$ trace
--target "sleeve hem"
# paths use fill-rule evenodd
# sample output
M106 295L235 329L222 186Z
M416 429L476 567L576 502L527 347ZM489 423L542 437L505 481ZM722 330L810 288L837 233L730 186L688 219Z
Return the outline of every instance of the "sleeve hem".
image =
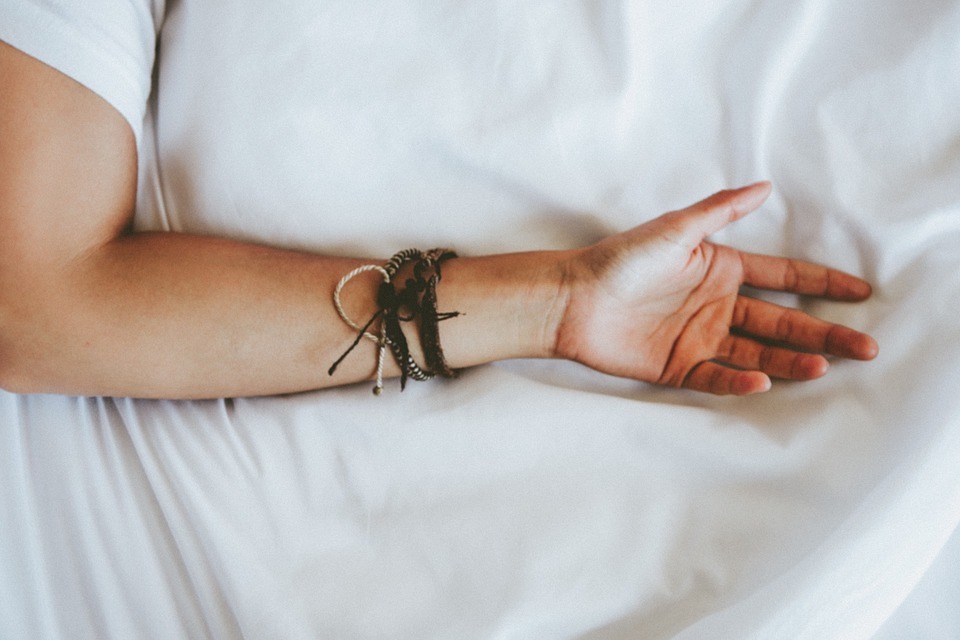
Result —
M94 43L61 17L33 6L14 5L4 10L18 14L0 21L0 38L12 46L54 68L84 85L105 100L125 118L134 133L138 147L143 133L143 119L150 88L150 70L143 71L134 56L110 41Z

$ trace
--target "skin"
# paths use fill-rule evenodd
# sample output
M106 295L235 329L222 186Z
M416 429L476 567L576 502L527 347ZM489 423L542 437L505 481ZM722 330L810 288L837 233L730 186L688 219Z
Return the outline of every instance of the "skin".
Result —
M671 212L623 234L615 235L583 251L581 260L572 264L574 288L558 337L558 354L613 374L661 384L724 394L744 395L769 390L772 378L812 380L825 374L829 365L823 354L867 361L877 355L877 344L871 337L843 326L828 323L801 312L741 295L741 285L847 301L861 301L871 294L869 283L848 274L807 262L748 253L705 241L705 237L756 209L769 196L770 184L764 182L737 190L718 193L682 211Z
M307 254L223 239L175 233L130 233L135 198L137 157L132 131L118 112L83 86L15 49L0 42L0 258L0 387L16 392L178 398L198 398L285 393L364 381L373 375L375 347L365 342L330 376L325 372L355 338L329 301L342 274L374 260ZM742 285L849 301L868 298L871 286L854 276L805 262L745 253L706 241L707 236L759 207L771 190L767 182L727 191L581 249L459 258L445 264L438 308L459 310L465 315L440 325L447 362L459 368L514 357L566 358L617 376L711 393L744 395L769 390L771 377L809 381L826 373L828 355L869 361L877 354L876 341L862 333L739 294ZM344 295L349 315L360 320L372 314L378 275L369 272L352 281ZM411 330L414 353L423 361ZM386 374L400 373L391 362Z

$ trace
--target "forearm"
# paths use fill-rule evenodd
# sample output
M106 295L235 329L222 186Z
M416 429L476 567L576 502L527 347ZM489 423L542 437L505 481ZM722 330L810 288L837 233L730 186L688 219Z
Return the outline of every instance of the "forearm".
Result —
M366 260L318 256L205 237L166 233L124 235L42 278L33 277L30 296L22 296L7 321L2 356L15 373L11 386L21 391L173 398L213 397L288 393L369 379L375 372L376 346L364 340L331 377L326 371L357 336L337 315L331 295L341 276L364 262L382 263L384 259ZM458 310L463 315L440 324L443 348L451 367L466 367L500 358L550 356L560 302L559 254L540 252L478 258L460 258L445 263L438 292L440 310ZM365 273L349 283L341 296L349 315L362 322L374 313L379 274ZM405 327L416 357L420 359L415 327ZM396 375L400 371L390 357L385 374Z

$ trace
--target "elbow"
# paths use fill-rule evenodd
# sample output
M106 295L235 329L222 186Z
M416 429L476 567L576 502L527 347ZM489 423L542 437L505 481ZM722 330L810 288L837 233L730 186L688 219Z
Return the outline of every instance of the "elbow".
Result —
M16 331L13 325L13 314L11 300L5 288L0 288L0 390L16 393L20 393L23 384L20 373L20 368L15 361L17 340Z
M0 340L0 390L17 394L29 394L37 391L29 381L27 368L21 364L8 346L9 341L5 335L3 340ZM5 326L2 331L6 334Z
M57 393L73 395L84 394L88 383L92 336L103 322L103 316L89 313L91 296L83 278L63 269L41 268L34 264L30 270L21 269L17 273L0 263L0 390L21 395Z
M28 394L39 393L41 390L29 382L24 370L15 366L11 366L9 363L5 362L0 365L0 390L10 393L24 395Z
M21 289L0 284L0 389L11 393L24 394L39 393L43 391L38 379L38 367L43 360L42 347L45 342L42 338L44 332L37 328L45 326Z
M0 390L17 394L27 394L40 392L37 386L31 379L31 370L21 353L24 335L3 318L0 322ZM0 312L0 317L6 315Z
M23 354L21 349L16 345L11 348L10 343L17 338L9 339L7 335L0 342L0 391L21 395L37 394L54 392L52 381L49 377L45 378L40 370L42 362L40 358L28 357Z
M38 354L36 350L45 324L41 317L43 310L49 308L48 292L56 289L48 275L51 271L45 263L37 260L17 243L5 242L16 235L12 234L0 241L0 390L21 394L35 393L39 391L32 379L36 376L31 362L36 360ZM0 209L0 218L7 213Z

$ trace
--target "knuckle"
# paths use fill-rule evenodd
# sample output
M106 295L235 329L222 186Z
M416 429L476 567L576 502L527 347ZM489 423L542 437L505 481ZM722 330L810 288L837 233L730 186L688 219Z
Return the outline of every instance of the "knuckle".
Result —
M838 288L836 280L836 273L828 268L825 273L822 293L829 296L834 296L838 294Z
M824 336L823 351L826 353L836 354L838 355L842 353L843 341L842 337L844 332L843 326L835 325L831 325Z
M792 378L800 379L805 377L801 358L798 354L798 356L794 357L791 363L790 371Z
M749 306L744 298L738 297L735 303L732 320L732 326L741 327L745 327L748 325L750 318L750 313Z
M774 350L769 347L765 347L760 350L758 361L758 369L767 373L771 368L774 357Z
M783 314L778 318L774 332L774 338L783 341L789 340L794 334L796 329L794 319L791 313L788 312Z
M785 266L784 277L785 288L788 290L793 291L797 290L801 283L801 272L795 260L788 260Z
M709 388L716 393L722 393L727 391L728 385L725 384L724 375L724 369L717 367L711 370L709 374Z

